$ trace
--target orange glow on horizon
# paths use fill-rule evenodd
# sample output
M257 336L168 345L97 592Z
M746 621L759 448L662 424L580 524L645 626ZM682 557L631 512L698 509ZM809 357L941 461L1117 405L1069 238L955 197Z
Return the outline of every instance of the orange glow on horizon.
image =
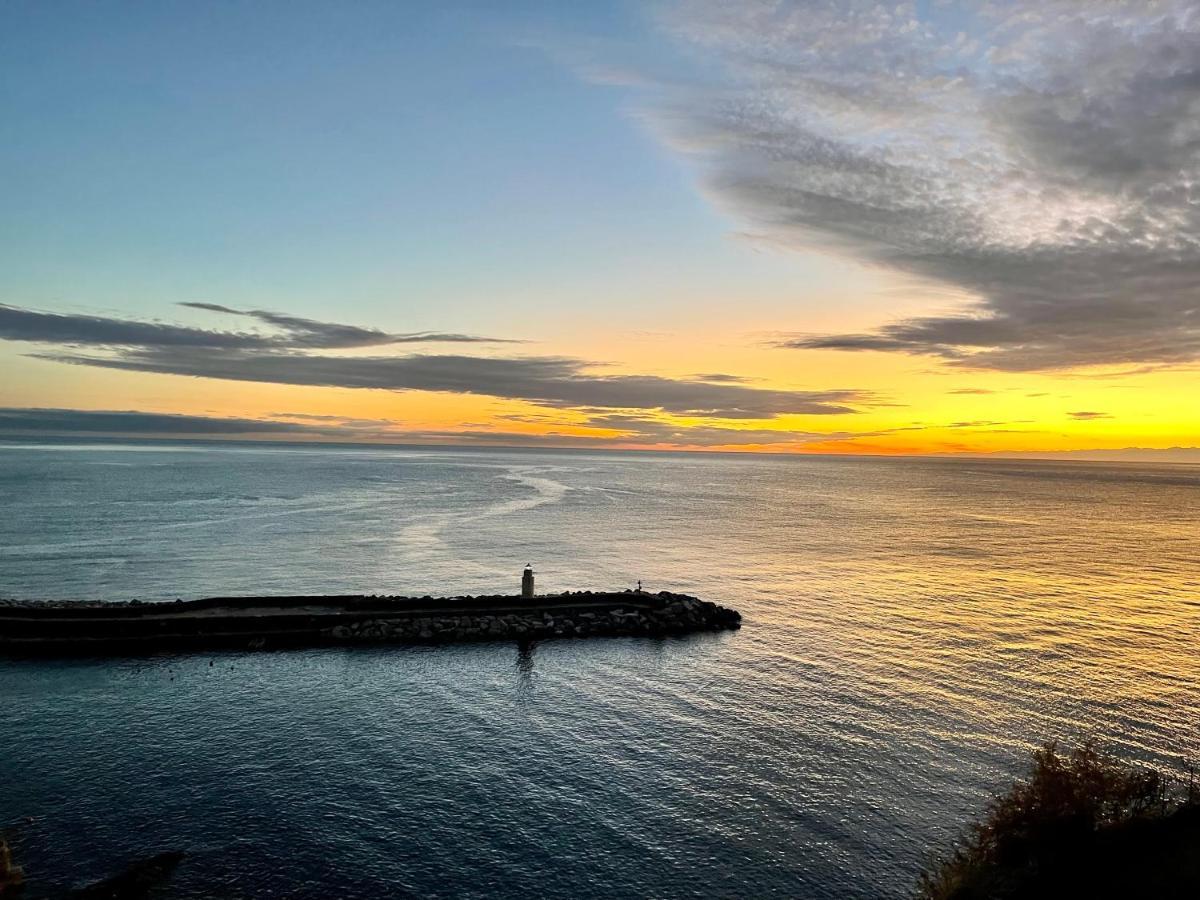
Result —
M12 354L2 362L17 375L0 387L3 406L137 411L274 421L350 423L340 434L255 435L274 439L379 443L470 443L792 453L904 455L1049 452L1200 446L1200 427L1193 412L1199 377L1191 370L1079 373L1006 373L957 369L931 360L895 354L780 350L753 327L736 334L708 329L631 336L627 330L615 328L563 343L562 355L607 361L589 372L598 376L647 375L689 380L699 373L731 373L753 388L809 391L858 390L864 399L848 403L857 411L838 415L786 415L764 419L718 419L671 415L658 410L577 410L482 395L303 386L193 378L102 369L83 369ZM655 427L645 431L590 419L608 412L645 420ZM764 440L764 433L779 433L779 439ZM704 440L688 441L690 429ZM667 441L656 428L675 435Z

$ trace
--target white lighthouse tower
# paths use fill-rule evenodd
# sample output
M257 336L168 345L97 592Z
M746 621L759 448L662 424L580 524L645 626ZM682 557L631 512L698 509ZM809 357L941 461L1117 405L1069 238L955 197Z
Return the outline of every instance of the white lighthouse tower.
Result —
M532 564L527 564L522 574L521 587L521 596L525 599L532 599L534 596L534 572L532 568Z

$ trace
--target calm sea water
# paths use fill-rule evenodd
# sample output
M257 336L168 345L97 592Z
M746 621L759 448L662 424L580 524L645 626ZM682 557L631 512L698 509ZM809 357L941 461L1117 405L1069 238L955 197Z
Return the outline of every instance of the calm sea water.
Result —
M1021 765L1032 742L1094 734L1132 757L1176 767L1200 752L1200 469L1040 462L197 447L30 447L0 446L0 596L98 599L311 592L453 593L516 590L521 566L534 562L541 590L633 586L686 591L738 607L746 618L742 632L671 640L614 639L433 648L171 656L113 661L0 661L0 825L31 817L18 831L20 862L46 891L95 879L143 853L186 849L172 897L898 897L908 894L922 865Z

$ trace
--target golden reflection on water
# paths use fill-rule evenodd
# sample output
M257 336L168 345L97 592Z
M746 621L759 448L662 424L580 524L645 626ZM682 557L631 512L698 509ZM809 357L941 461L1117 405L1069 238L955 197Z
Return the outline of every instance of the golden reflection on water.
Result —
M763 644L856 685L871 702L923 708L932 724L944 718L954 729L1025 741L1094 732L1137 751L1165 754L1177 761L1200 750L1200 693L1198 551L1200 547L1200 471L1188 469L1140 473L1119 468L947 463L867 466L870 477L851 478L852 463L823 479L793 482L773 499L789 521L756 526L772 538L741 549L739 567L756 585L749 598Z

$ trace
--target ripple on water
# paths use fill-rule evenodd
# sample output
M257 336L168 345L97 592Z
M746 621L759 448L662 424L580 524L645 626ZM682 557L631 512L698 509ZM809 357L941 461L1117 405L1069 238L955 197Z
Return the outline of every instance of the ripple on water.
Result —
M539 644L168 657L121 661L0 662L0 795L4 820L31 815L17 849L46 889L80 882L136 855L178 846L190 851L176 876L182 896L640 896L906 897L931 847L943 846L1039 740L1094 733L1137 758L1177 767L1200 750L1200 662L1193 651L1200 610L1193 568L1200 538L1200 478L1193 469L983 462L509 453L94 449L5 452L6 515L0 521L0 595L100 598L308 592L484 593L514 585L522 564L534 561L542 585L567 588L632 585L695 592L739 607L747 620L742 633L669 640L558 641Z

